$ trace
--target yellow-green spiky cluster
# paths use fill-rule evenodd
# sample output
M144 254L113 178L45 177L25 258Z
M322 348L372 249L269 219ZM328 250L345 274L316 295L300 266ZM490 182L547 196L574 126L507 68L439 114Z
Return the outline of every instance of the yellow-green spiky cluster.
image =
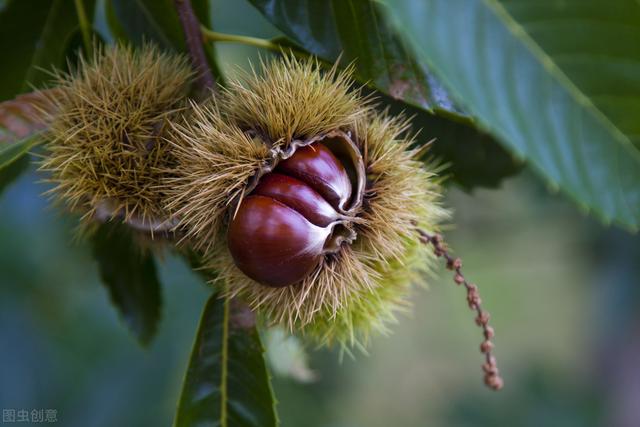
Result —
M410 148L412 141L404 137L407 122L376 113L356 92L350 91L351 81L348 73L321 73L314 62L287 58L266 64L261 75L249 74L226 90L218 106L195 107L189 124L175 127L176 155L180 162L167 186L172 188L167 206L176 214L191 243L207 252L208 267L217 272L217 277L227 296L242 298L269 323L283 325L322 344L337 342L347 346L365 342L372 330L384 331L386 323L393 319L394 313L406 306L411 283L422 282L421 273L428 271L433 254L418 241L417 226L434 232L447 213L439 204L441 190L433 168L429 169L415 158L417 153ZM278 156L293 140L310 138L337 129L348 132L359 147L365 160L368 180L363 207L354 226L358 238L350 245L344 245L338 253L328 255L312 274L297 285L281 288L266 287L251 280L236 267L227 247L225 225L233 214L234 203L245 194L254 176L278 160Z
M40 169L50 172L50 180L54 185L51 192L57 200L64 203L73 211L80 212L87 223L95 216L123 216L126 221L136 221L143 224L164 219L163 196L157 185L172 159L164 137L170 122L184 106L193 78L193 73L186 59L179 55L163 53L151 45L146 45L137 51L120 45L98 50L91 59L81 59L77 69L68 74L57 74L59 90L51 100L56 107L51 115L46 157Z
M286 57L282 60L263 64L263 72L260 76L255 72L243 74L240 79L231 81L220 97L211 99L201 104L192 103L188 113L181 121L174 123L171 139L176 163L167 173L167 178L163 180L162 191L168 195L165 206L180 222L180 230L192 246L209 253L215 243L227 209L238 202L244 194L248 183L257 171L276 163L280 153L287 150L294 140L307 138L336 129L354 129L359 119L367 114L370 108L356 93L350 91L349 71L338 73L335 69L323 75L315 60L300 61L292 57Z
M314 273L298 285L284 288L271 288L260 285L245 276L235 265L223 241L209 259L218 271L220 282L224 281L228 295L242 297L271 323L283 324L294 332L299 332L322 344L337 342L341 344L357 345L367 343L371 331L384 332L386 324L394 319L394 313L407 306L407 298L412 283L422 283L435 255L419 242L416 227L434 231L448 214L440 205L441 190L437 177L415 158L416 152L410 149L411 141L402 137L405 126L404 121L373 113L369 113L360 120L354 129L358 141L366 156L368 174L370 182L365 195L364 208L355 227L359 237L351 246L344 246L337 254L327 257Z
M298 60L293 57L286 56L281 60L262 64L262 74L258 75L255 71L242 74L239 80L231 81L222 102L227 115L235 121L240 127L252 129L276 143L288 143L295 139L302 139L325 133L334 129L354 126L355 121L369 109L357 92L351 91L350 71L339 72L334 68L323 75L316 60Z
M183 120L174 124L171 140L172 152L176 162L163 181L164 192L167 196L165 206L175 217L180 218L180 228L194 248L208 253L216 240L226 211L233 202L237 202L242 196L248 181L263 164L271 158L271 151L263 142L242 131L234 122L223 116L215 102L211 101L208 105L191 104L191 113Z

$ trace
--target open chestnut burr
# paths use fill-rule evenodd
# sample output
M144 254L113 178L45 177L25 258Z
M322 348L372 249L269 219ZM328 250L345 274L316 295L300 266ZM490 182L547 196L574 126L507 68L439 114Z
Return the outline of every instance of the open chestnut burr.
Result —
M261 65L261 71L230 83L217 99L189 105L189 114L172 128L171 145L176 165L168 171L162 189L166 197L166 209L180 222L176 228L183 242L202 255L204 269L216 273L212 282L222 297L235 298L247 303L267 324L282 326L320 344L350 347L365 345L373 331L384 331L397 312L407 308L412 285L422 283L437 257L421 240L417 228L437 233L449 213L440 203L442 192L437 166L425 160L405 118L377 110L371 101L362 97L350 78L350 70L322 70L316 62L287 56Z
M254 179L253 189L240 203L230 223L227 237L229 250L237 267L250 278L261 284L274 287L288 286L299 282L312 273L325 256L338 251L341 245L351 243L356 237L352 224L362 203L364 186L364 165L359 151L347 133L335 131L323 137L292 145L292 150L269 171Z

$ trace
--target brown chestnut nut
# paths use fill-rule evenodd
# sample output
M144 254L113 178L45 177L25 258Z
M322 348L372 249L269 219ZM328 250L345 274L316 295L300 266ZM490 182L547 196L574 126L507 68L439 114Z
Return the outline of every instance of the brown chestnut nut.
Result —
M304 278L318 263L322 254L324 243L332 230L314 225L294 209L275 199L258 195L253 195L244 199L229 229L228 240L229 249L237 265L246 275L262 284L277 287L290 285Z
M246 275L259 283L274 287L283 287L299 282L312 272L322 258L327 240L332 234L335 226L344 216L340 213L351 198L352 185L345 168L329 149L319 142L298 149L292 156L280 162L274 172L263 175L254 189L240 204L228 229L228 247L236 265Z
M308 146L299 148L294 155L279 164L277 170L285 174L298 178L317 191L335 208L344 209L351 196L352 186L347 173L344 167L327 147L320 143L316 143Z
M322 227L326 227L340 218L339 214L322 196L307 184L299 180L286 175L275 173L271 173L262 177L252 194L265 196L277 200L299 212L308 220L315 225Z

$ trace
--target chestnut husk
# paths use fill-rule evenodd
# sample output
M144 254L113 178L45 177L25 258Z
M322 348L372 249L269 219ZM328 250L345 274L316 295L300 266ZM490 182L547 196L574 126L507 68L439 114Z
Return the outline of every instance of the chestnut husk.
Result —
M173 160L166 137L172 122L178 119L180 112L185 106L194 75L187 58L183 55L162 52L152 44L145 44L136 50L122 45L96 47L94 55L88 58L80 57L78 66L67 74L60 71L55 74L56 90L44 92L50 107L42 111L43 119L49 125L43 136L45 152L39 168L48 175L47 181L54 185L48 193L56 203L64 205L66 209L81 215L80 233L88 233L99 223L112 220L127 223L132 229L151 235L165 235L176 225L164 209L164 196L158 185Z
M237 81L231 81L221 97L204 104L192 104L190 117L174 126L174 154L178 160L174 178L167 181L167 207L178 221L186 243L205 254L207 268L217 271L214 285L220 287L223 296L245 300L266 324L279 324L320 344L339 343L345 348L366 344L372 331L385 331L397 311L405 309L411 284L423 282L435 256L420 243L416 227L436 231L448 212L440 206L441 190L437 167L417 159L419 153L412 137L405 134L409 123L403 118L376 112L370 103L353 90L349 72L322 72L316 62L287 57L263 64L262 75L250 74ZM354 165L350 173L356 196L340 213L350 217L308 276L295 285L276 288L257 283L238 268L228 248L228 228L243 199L248 196L264 176L277 170L277 165L293 155L297 149L317 142L327 144L342 161Z
M272 148L270 158L258 168L247 184L243 193L230 203L229 213L232 217L244 195L252 192L264 176L275 171L279 163L291 157L301 147L306 147L319 142L330 146L330 149L345 165L354 189L350 201L344 208L334 207L344 217L353 221L362 205L366 181L366 175L362 155L352 139L350 133L339 130L335 130L305 140L295 139L284 149ZM326 246L326 253L336 252L342 242L350 243L357 237L354 230L347 227L342 227L342 231L330 242ZM346 223L347 219L341 222Z
M309 275L321 261L322 257L339 251L342 244L350 244L356 239L356 233L352 223L357 220L357 214L362 205L365 181L364 163L359 151L348 134L339 130L304 141L294 141L286 152L276 152L273 157L275 161L257 172L247 189L250 195L239 201L230 221L228 236L228 245L236 264L247 276L264 285L277 287L294 285ZM335 218L325 225L313 224L303 211L313 206L307 200L302 210L272 198L264 197L264 193L254 191L260 185L264 185L265 181L280 176L284 185L300 185L299 192L309 189L324 203L335 212ZM331 174L323 178L329 181L343 177L348 181L342 185L350 192L341 200L331 200L334 195L332 189L317 187L323 181L317 174ZM301 161L305 163L300 165L310 170L298 178L315 181L315 185L297 180L284 180L297 174ZM329 170L314 170L314 165L319 162ZM334 163L342 172L328 166ZM274 172L286 173L290 175L279 175Z

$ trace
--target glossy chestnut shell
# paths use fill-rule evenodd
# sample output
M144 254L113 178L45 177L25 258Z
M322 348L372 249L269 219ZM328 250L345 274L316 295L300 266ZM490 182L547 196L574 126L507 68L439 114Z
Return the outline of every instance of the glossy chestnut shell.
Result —
M298 283L312 273L326 254L336 252L343 242L351 242L356 236L350 224L362 200L364 168L360 154L348 135L341 132L336 132L319 140L303 142L293 148L291 153L257 176L250 193L240 202L230 223L228 231L228 247L236 265L247 276L261 284L273 287L283 287Z

